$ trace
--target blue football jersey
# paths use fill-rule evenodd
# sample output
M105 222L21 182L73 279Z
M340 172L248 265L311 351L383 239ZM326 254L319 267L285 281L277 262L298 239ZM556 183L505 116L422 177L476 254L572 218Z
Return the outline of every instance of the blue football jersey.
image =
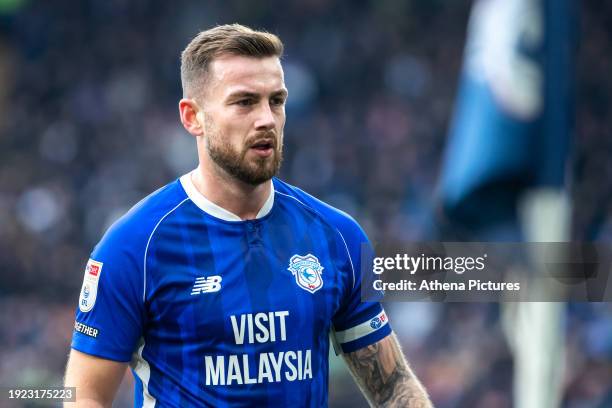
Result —
M330 332L343 352L351 352L376 342L390 334L391 329L380 303L360 301L362 246L369 247L367 237L357 223L346 214L275 178L269 197L256 219L244 221L208 200L197 191L188 174L148 196L110 227L87 262L71 347L85 353L116 361L129 362L136 381L135 407L225 407L244 406L267 407L327 407L329 337Z

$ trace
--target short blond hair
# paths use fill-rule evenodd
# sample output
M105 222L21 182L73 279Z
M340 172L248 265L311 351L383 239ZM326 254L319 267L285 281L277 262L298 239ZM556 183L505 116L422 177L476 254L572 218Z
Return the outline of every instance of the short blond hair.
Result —
M181 79L184 97L197 96L202 89L211 63L215 58L224 54L246 56L259 58L266 57L282 57L284 47L282 42L276 35L261 31L256 31L248 27L238 24L230 24L226 25L220 25L208 30L203 31L197 34L182 52L181 57Z

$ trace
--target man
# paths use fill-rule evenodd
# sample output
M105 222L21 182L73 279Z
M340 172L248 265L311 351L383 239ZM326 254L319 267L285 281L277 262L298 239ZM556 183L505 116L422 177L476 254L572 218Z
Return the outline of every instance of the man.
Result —
M276 36L237 25L224 25L199 33L183 51L181 71L184 96L179 103L180 118L185 129L197 139L199 167L144 199L111 227L93 252L85 270L65 384L77 387L77 406L110 406L128 362L136 380L135 406L182 407L198 406L315 407L327 406L329 332L333 332L349 366L371 404L379 406L430 407L426 393L408 367L379 303L360 303L361 245L369 241L352 218L274 177L281 164L286 92L280 59L284 47Z

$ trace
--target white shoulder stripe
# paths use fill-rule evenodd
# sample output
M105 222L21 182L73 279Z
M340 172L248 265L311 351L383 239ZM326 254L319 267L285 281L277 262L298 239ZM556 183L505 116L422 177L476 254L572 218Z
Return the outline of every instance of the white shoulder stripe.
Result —
M354 327L341 331L335 332L335 336L338 343L342 344L357 340L378 330L388 324L388 319L383 309L378 315Z
M336 228L334 228L336 231L340 236L344 244L349 260L351 266L352 276L352 288L354 288L355 284L355 271L354 266L351 255L345 240L342 233ZM314 210L314 209L296 198L287 194L282 193L278 191L276 191L276 193L293 199L305 207Z
M149 364L142 355L143 350L145 345L144 338L140 338L137 350L134 353L130 365L143 384L143 403L142 408L155 408L156 400L150 393L148 387L150 376L150 368Z
M187 197L170 210L158 221L150 235L148 240L146 246L144 253L143 268L143 303L146 299L146 286L147 268L147 264L146 260L147 260L148 249L153 236L159 226L163 220L180 206L191 198Z

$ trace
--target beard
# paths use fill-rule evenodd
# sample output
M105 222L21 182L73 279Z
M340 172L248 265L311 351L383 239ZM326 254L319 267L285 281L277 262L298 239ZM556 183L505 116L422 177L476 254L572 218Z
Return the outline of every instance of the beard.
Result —
M278 139L275 132L261 132L250 138L245 141L241 149L235 148L228 140L211 122L206 123L206 148L209 155L213 162L231 176L249 185L256 186L269 180L273 177L278 174L282 160L282 132ZM263 139L272 141L272 147L273 151L271 155L267 157L261 157L257 156L253 158L247 157L250 147Z

